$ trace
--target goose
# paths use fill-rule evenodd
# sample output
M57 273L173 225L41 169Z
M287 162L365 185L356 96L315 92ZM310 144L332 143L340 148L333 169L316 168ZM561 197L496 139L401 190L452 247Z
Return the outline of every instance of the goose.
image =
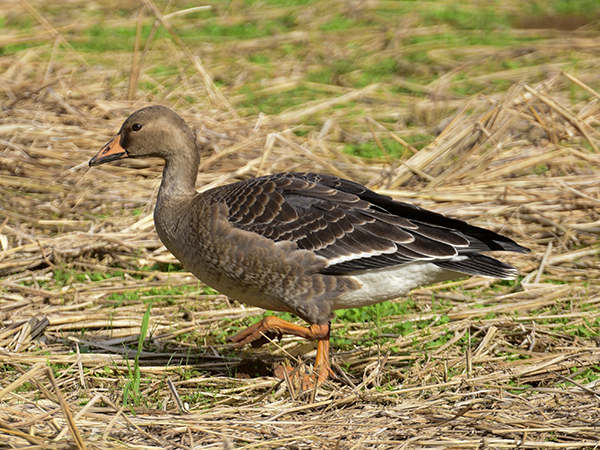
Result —
M162 179L154 211L154 221L157 234L164 245L186 268L205 284L241 303L270 310L293 313L309 325L303 326L270 315L229 339L239 346L264 342L264 336L289 334L318 342L315 363L316 383L320 384L333 374L329 360L330 326L335 310L367 306L403 296L416 287L473 275L511 280L516 274L516 268L481 253L489 251L529 252L527 248L500 234L377 193L355 182L331 175L312 173L279 173L243 180L198 193L195 188L200 160L200 146L185 120L168 107L154 105L136 111L125 120L116 136L89 161L90 167L122 159L155 157L164 160Z

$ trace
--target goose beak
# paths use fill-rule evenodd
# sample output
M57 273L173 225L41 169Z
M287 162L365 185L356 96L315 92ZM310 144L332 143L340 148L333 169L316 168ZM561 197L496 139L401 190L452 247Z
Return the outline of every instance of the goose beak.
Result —
M121 147L120 142L120 134L119 134L109 142L99 151L97 155L92 158L89 162L89 167L95 166L127 157L128 156L125 150Z

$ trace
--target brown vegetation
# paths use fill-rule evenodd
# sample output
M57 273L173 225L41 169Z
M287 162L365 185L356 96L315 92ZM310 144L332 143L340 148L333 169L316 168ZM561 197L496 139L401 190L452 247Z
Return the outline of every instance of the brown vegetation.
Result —
M422 288L410 294L416 306L406 314L382 318L383 323L429 323L383 343L359 344L371 331L364 323L335 323L332 331L354 343L333 356L339 377L318 390L302 393L290 382L272 378L272 364L288 359L310 363L314 348L290 338L259 349L235 350L222 339L246 317L262 315L262 310L246 307L209 293L187 272L158 270L174 260L154 235L151 212L162 169L149 159L89 170L86 162L108 141L128 114L150 101L168 102L182 93L165 90L131 101L129 83L110 84L116 69L90 65L61 38L60 31L46 28L63 50L62 59L43 59L36 47L0 59L0 412L0 448L204 448L209 449L300 448L345 449L442 448L596 448L600 440L599 372L600 274L600 95L581 80L598 71L596 65L578 77L550 68L545 76L512 85L506 93L455 99L440 85L424 87L405 112L424 125L444 123L434 141L418 152L375 115L377 111L401 110L389 94L372 85L360 90L331 85L336 99L307 104L277 115L239 118L231 99L210 81L211 68L206 68L177 40L169 43L182 64L193 64L193 73L174 88L195 92L201 103L176 102L175 108L191 124L206 148L200 170L199 189L270 172L288 170L328 172L367 184L378 191L506 234L534 251L529 255L501 255L525 277L515 287L480 278ZM123 407L123 387L130 378L147 302L152 301L149 337L139 357L141 395L152 403ZM349 128L343 118L330 116L332 106L352 101L362 102L366 113L360 129ZM353 139L373 139L382 147L384 158L363 159L342 152L343 145ZM408 149L400 159L387 156L381 138L401 142ZM309 117L322 119L322 125L300 136L292 132ZM289 79L265 88L283 92L299 80ZM155 288L192 286L168 297ZM116 307L112 294L136 294ZM92 280L93 273L123 275ZM524 70L510 75L524 79ZM266 45L247 40L244 45ZM441 346L435 341L450 336Z

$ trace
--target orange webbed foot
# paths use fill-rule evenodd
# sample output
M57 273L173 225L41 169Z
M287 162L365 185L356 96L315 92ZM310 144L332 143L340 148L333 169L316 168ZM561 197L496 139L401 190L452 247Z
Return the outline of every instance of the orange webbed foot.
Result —
M310 340L318 340L315 368L316 373L314 377L317 385L322 384L329 376L334 377L334 373L331 369L329 361L329 348L330 324L313 324L308 327L303 327L299 325L288 322L275 316L267 316L262 320L228 339L233 342L238 346L257 343L260 345L265 343L265 337L270 337L285 334L290 334ZM302 385L308 384L303 382Z

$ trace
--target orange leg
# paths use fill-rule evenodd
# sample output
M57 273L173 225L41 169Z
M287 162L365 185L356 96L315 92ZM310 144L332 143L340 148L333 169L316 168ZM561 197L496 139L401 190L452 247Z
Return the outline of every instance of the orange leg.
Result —
M315 368L318 376L318 384L322 383L333 373L330 367L329 358L329 348L330 328L330 324L313 324L308 327L304 327L289 322L274 316L267 316L262 320L243 331L229 338L232 341L239 346L263 339L265 335L272 334L291 334L309 340L317 340L317 352L315 364Z

